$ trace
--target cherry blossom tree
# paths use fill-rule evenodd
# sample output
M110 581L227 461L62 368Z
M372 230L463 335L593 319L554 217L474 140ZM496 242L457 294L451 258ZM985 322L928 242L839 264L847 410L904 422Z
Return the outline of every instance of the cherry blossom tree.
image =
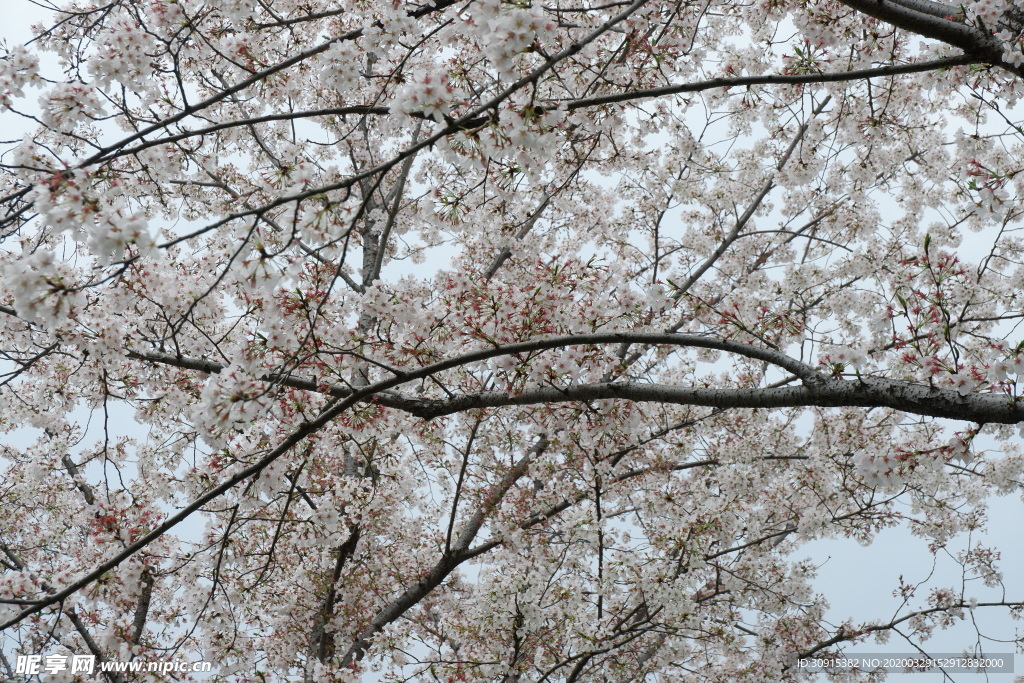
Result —
M830 619L804 547L824 537L871 541L881 529L902 525L941 554L958 535L984 529L987 497L1019 492L1024 475L1017 379L1024 378L1022 262L1024 3L984 0L953 6L926 0L611 0L437 0L431 3L304 0L65 0L27 46L7 45L0 66L0 103L8 133L0 160L0 424L7 435L0 460L0 671L13 679L13 654L91 654L101 661L207 659L227 681L761 681L809 678L796 661L894 637L918 648L935 631L991 611L1019 614L1024 596L983 590L1002 585L997 550L975 543L956 556L963 573L958 585L894 585L904 606L865 623ZM113 683L151 674L105 673Z

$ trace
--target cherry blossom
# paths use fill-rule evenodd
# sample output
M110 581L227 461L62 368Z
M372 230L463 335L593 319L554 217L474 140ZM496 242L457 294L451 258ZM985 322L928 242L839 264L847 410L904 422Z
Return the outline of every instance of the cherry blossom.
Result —
M0 492L0 676L14 677L15 656L89 654L102 663L205 658L223 681L810 681L798 659L853 652L873 639L925 650L940 629L973 628L970 645L1013 640L996 617L1020 615L1024 599L1003 576L999 551L978 542L992 495L1020 495L1024 472L1022 254L1024 21L1017 2L984 0L956 6L924 0L613 2L479 0L451 3L146 0L103 4L61 0L29 44L0 51L0 114L9 133L0 144ZM831 613L809 557L823 538L870 544L891 526L919 536L935 559L956 565L959 584L908 575L890 588L904 603L863 622ZM155 676L110 673L110 683Z

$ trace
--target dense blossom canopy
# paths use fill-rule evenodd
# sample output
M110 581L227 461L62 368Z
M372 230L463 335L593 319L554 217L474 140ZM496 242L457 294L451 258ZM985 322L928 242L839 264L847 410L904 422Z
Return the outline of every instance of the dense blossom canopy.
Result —
M930 0L472 0L411 3L374 0L66 0L28 46L8 45L0 63L0 106L6 131L0 180L0 474L0 675L12 676L16 654L91 654L101 661L208 659L222 681L760 681L804 678L794 661L898 634L914 643L981 610L1018 611L1022 595L978 602L976 587L1001 585L998 552L975 543L956 556L964 575L959 585L902 585L903 608L863 623L830 619L802 545L831 536L870 542L881 529L903 524L940 554L958 534L983 528L986 497L1021 490L1024 356L1017 326L1024 315L1022 124L1024 2L983 0L950 7ZM157 675L105 673L112 683Z

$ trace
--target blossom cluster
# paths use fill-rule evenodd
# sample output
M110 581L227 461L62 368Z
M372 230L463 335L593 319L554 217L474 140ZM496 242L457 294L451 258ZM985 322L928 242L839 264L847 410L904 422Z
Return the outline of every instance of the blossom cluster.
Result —
M449 83L447 75L443 74L438 75L427 72L423 72L409 77L405 83L397 89L392 102L391 110L396 113L403 114L417 113L440 121L448 113L459 96L455 88Z
M10 49L0 57L0 107L10 107L15 99L23 97L24 93L24 87L38 79L38 57L23 46L17 46Z
M69 132L87 120L95 120L106 114L101 98L93 85L81 83L61 83L54 86L40 98L39 105L42 111L41 119L44 125L65 132Z
M35 187L29 195L46 223L58 232L69 232L78 242L85 242L101 265L108 265L114 260L121 259L129 247L134 248L136 255L153 253L155 242L143 213L129 207L123 195L112 193L102 196L90 186L91 178L87 173L59 171Z
M515 57L527 50L535 41L546 38L554 27L549 17L545 16L536 5L528 5L524 7L512 7L497 0L487 0L474 4L468 30L480 41L483 53L501 77L515 77Z
M78 288L79 275L70 265L59 259L53 251L40 247L33 253L5 266L4 275L18 314L47 328L56 329L68 326L83 308L85 300Z
M865 368L869 358L865 352L857 349L841 347L820 356L819 363L833 369L836 373L848 372L852 371L857 372Z

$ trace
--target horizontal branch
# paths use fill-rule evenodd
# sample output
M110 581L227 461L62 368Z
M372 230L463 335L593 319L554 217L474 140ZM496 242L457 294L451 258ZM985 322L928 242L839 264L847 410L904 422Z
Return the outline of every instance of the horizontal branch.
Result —
M408 398L402 407L409 412L428 419L477 408L558 403L613 399L729 409L774 409L794 407L846 407L889 408L911 414L981 423L1014 424L1024 421L1024 406L1004 394L986 394L974 393L963 396L956 391L884 378L863 377L853 380L829 379L793 387L720 389L696 387L683 387L632 382L614 382L536 387L517 393L489 391L461 395L445 399Z
M769 74L765 75L715 78L702 81L618 93L578 100L565 104L567 111L621 102L661 97L678 94L691 93L720 88L730 88L759 85L805 85L854 81L933 71L983 62L981 58L966 54L956 56L914 63L843 71L788 75Z
M988 59L968 54L912 63L833 72L824 72L809 74L773 74L731 77L720 77L686 83L614 93L566 102L561 105L566 111L572 111L611 104L659 98L679 94L704 92L708 90L767 85L806 85L847 82L933 71L974 64L988 63ZM463 128L473 128L486 123L491 119L480 117L459 122ZM556 110L554 105L538 105L531 108L531 114L539 115Z
M183 131L163 137L141 142L134 146L122 149L116 156L131 156L153 147L178 142L190 138L207 136L228 129L262 123L297 120L322 117L358 115L362 116L375 115L387 115L391 113L390 108L370 105L353 105L349 106L303 111L277 112L269 114L221 122L206 127ZM427 118L424 114L410 113L411 117ZM109 161L112 157L104 160Z
M634 344L667 345L717 350L773 364L790 372L805 382L800 386L765 388L730 388L684 387L632 382L606 382L556 386L539 386L517 393L498 391L475 392L442 399L425 398L394 391L381 391L368 395L365 400L427 419L478 408L613 399L715 407L726 409L808 407L884 407L912 414L985 423L1014 424L1024 421L1024 407L1005 394L973 393L963 396L956 390L885 378L865 376L852 380L827 378L810 366L780 352L729 340L674 333L621 333L568 335L498 346L443 362L447 369L495 357L528 353L571 346L607 344ZM128 355L135 359L212 373L220 373L225 367L215 362L160 353L133 352ZM261 380L342 398L352 396L354 389L343 385L327 385L305 378L267 374ZM405 371L420 377L422 369ZM394 370L399 379L405 376L402 371Z
M829 73L790 75L765 75L742 77L715 78L683 84L630 91L568 102L564 107L570 111L614 103L655 98L676 94L691 93L721 88L731 88L758 85L792 85L842 82L923 72L980 62L981 60L964 55L916 63ZM201 137L232 128L261 123L333 116L362 115L386 116L393 113L389 107L370 105L351 105L343 107L291 112L278 112L245 119L227 121L150 140L145 140L132 147L125 147L116 154L103 160L108 161L115 157L130 156L146 149L195 137ZM459 128L475 128L494 119L486 117L478 117L457 122ZM403 115L426 120L432 118L423 112L414 111ZM537 106L532 110L537 114L555 110L550 106Z
M1005 394L972 393L962 396L958 391L898 380L866 376L851 380L826 378L810 366L777 351L723 339L671 333L622 333L569 335L512 344L483 350L449 361L454 367L495 357L573 346L605 344L648 344L713 349L773 364L790 372L804 381L804 385L769 388L728 388L684 387L632 382L606 382L531 388L521 392L488 391L463 394L443 399L424 398L395 391L381 391L368 395L365 400L427 419L478 408L615 399L731 409L806 407L884 407L912 414L984 423L1014 424L1024 421L1024 407ZM136 359L215 374L223 371L224 365L210 361L158 353L133 352L128 355ZM353 396L353 388L337 384L325 385L310 379L266 374L261 380L342 398Z

